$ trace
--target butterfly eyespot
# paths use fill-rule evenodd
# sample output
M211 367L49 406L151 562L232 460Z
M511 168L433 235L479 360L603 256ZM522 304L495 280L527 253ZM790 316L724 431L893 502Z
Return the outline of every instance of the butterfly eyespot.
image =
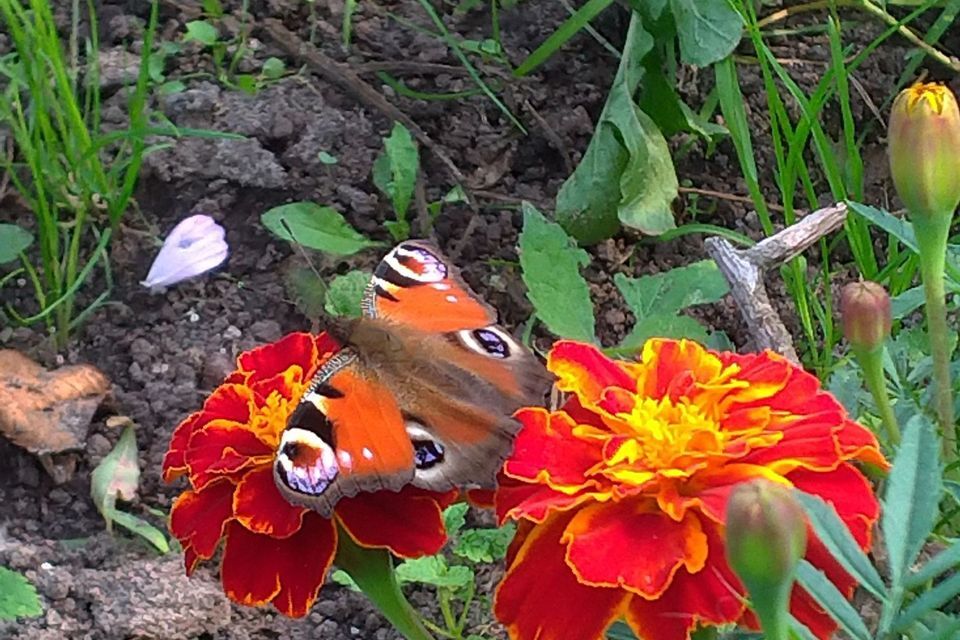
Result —
M458 336L466 347L480 354L499 359L509 358L517 347L515 342L508 336L501 331L493 327L481 328L483 329L465 330L458 332Z
M284 487L296 493L312 496L317 496L324 493L339 473L340 469L333 449L316 434L303 429L293 428L284 432L275 463L275 476Z
M444 449L442 445L432 440L413 440L412 444L414 448L415 464L418 469L422 470L429 469L443 462L444 458Z
M392 252L385 257L375 271L374 276L388 283L403 287L427 283L439 283L446 279L448 274L447 266L441 258L425 248L415 244L405 243L395 248Z

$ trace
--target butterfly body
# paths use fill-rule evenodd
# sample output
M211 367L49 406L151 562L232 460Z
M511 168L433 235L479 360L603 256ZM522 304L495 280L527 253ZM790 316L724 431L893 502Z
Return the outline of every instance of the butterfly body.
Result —
M283 435L275 467L276 484L288 500L329 516L338 499L363 491L398 490L408 484L439 492L461 486L490 486L520 425L510 417L518 407L540 402L550 378L538 360L496 323L496 314L471 291L437 249L426 243L410 241L393 248L377 268L363 299L364 316L357 319L338 319L328 325L328 332L343 348L319 369Z

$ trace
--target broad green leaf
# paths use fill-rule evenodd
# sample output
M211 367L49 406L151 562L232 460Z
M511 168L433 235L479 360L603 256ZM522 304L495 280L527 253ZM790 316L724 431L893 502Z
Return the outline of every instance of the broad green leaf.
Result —
M12 262L18 259L21 252L26 250L32 243L34 239L33 234L19 226L14 224L0 223L0 264Z
M716 302L722 299L729 291L728 283L713 260L702 260L683 267L677 267L661 273L633 278L619 274L615 275L614 280L627 304L639 320L653 315L676 313L693 305Z
M523 202L524 225L519 239L520 259L523 279L527 287L527 295L534 307L537 315L553 333L561 337L588 342L595 342L595 320L587 282L580 273L580 268L589 264L589 255L572 241L558 224L549 221L531 204Z
M22 574L0 565L0 621L9 620L14 620L19 617L36 617L43 614L43 609L35 588Z
M846 571L858 581L860 585L878 599L882 601L886 600L886 592L884 583L866 555L853 537L850 531L837 514L834 507L818 496L797 491L796 496L804 508L806 513L817 536L831 554Z
M370 281L371 273L355 270L343 275L339 275L330 282L327 289L324 307L327 313L332 316L359 317L361 313L361 301L365 290Z
M342 586L349 588L350 590L359 592L360 589L355 580L346 572L340 569L336 569L330 576L332 581Z
M740 41L743 23L741 17L728 0L669 0L674 17L680 46L681 59L688 64L704 67L716 62L729 55Z
M664 70L667 68L656 49L644 58L644 71L638 98L638 106L643 112L648 114L664 135L668 137L680 132L691 132L708 139L727 134L728 130L722 125L709 121L693 110L685 103L676 91L673 76L668 77Z
M939 461L939 441L932 423L923 414L917 414L905 426L902 440L887 481L881 520L881 527L889 556L892 586L896 588L900 584L933 528L938 512L938 505L942 492L942 472Z
M184 41L195 41L207 46L212 46L217 42L219 35L217 28L208 22L203 20L194 20L186 23L186 32L184 36Z
M644 343L651 338L658 337L680 339L684 338L694 340L701 343L707 340L709 336L706 328L693 318L684 315L666 314L652 314L644 318L643 322L638 321L630 332L616 348L617 353L628 351L639 353Z
M491 563L500 561L505 557L507 549L514 536L516 528L513 524L509 523L499 528L475 529L468 529L461 531L454 544L453 551L456 555L466 558L475 563Z
M262 214L261 221L264 226L279 238L313 249L337 255L351 255L363 249L381 244L370 240L353 229L341 214L331 207L323 206L310 202L295 202L275 207Z
M448 538L455 539L465 524L466 514L469 508L468 504L464 502L460 502L452 505L446 508L443 513L444 522L445 528Z
M915 590L932 581L947 571L960 568L960 539L954 539L951 545L931 558L916 572L904 577L903 583L906 590Z
M406 560L397 566L395 571L397 580L403 583L413 582L451 589L463 589L474 580L474 572L467 566L449 566L441 554L414 559Z
M308 266L302 264L290 263L284 273L284 282L287 293L299 311L306 317L312 320L318 320L324 315L327 287L316 272Z
M391 199L398 221L405 222L408 209L413 197L419 164L418 148L409 130L400 123L396 121L389 136L383 139L384 149L375 162L373 170L373 180L376 186Z
M811 596L840 626L846 633L857 640L871 640L871 635L859 613L853 607L835 585L822 572L805 560L801 560L796 573L797 580Z
M620 65L593 136L583 157L573 173L562 185L556 199L556 218L570 234L583 244L597 242L616 233L621 223L651 235L657 235L675 226L670 206L678 192L678 183L666 141L651 119L634 104L633 95L643 74L642 59L653 48L654 38L642 28L639 14L633 13Z
M905 291L898 295L891 298L891 314L893 319L901 319L914 311L920 307L925 303L925 295L922 286L919 285Z
M261 71L265 78L273 80L281 77L285 73L286 69L284 61L282 59L275 57L271 57L265 60L261 68Z

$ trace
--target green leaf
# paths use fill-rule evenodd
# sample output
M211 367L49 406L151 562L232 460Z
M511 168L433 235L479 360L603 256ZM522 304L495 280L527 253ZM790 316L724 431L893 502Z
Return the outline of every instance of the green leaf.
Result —
M514 536L516 528L513 524L509 523L499 528L471 529L463 530L457 538L452 552L475 563L492 563L500 561L505 557L507 549Z
M431 585L436 587L452 589L464 589L474 580L474 572L468 567L459 565L455 566L449 566L441 554L419 558L406 560L397 566L395 571L397 580L403 583L417 583Z
M27 249L33 242L34 238L32 233L16 224L0 223L0 264L12 262L19 258L19 254Z
M172 80L174 81L169 81L162 84L157 88L159 95L166 96L181 93L186 89L186 84L179 80Z
M892 632L897 633L901 632L915 622L929 613L938 609L949 602L954 601L960 592L960 574L954 574L932 588L924 592L902 611L900 616L894 620Z
M271 57L265 60L261 68L261 72L265 78L272 80L278 79L285 73L286 69L285 63L282 59L275 57Z
M331 575L331 579L332 581L353 591L360 591L360 589L356 582L348 573L340 569L336 569Z
M188 42L195 41L207 46L212 46L218 41L219 35L218 29L207 21L201 20L194 20L186 23L186 32L183 39Z
M925 304L925 296L922 285L918 285L903 292L898 295L891 298L891 315L893 319L901 319Z
M295 202L275 207L262 214L261 219L262 224L275 235L281 239L297 243L309 248L337 255L351 255L363 249L381 244L370 240L353 229L341 214L331 207L321 206L311 202Z
M169 543L165 535L161 530L142 519L130 513L114 509L111 516L114 523L121 526L150 543L154 547L161 553L166 553L170 551Z
M390 135L383 139L384 149L373 165L373 181L378 188L391 199L393 207L399 221L404 222L413 196L419 164L419 156L417 147L409 130L400 123L395 122Z
M369 272L355 270L343 275L337 276L329 284L324 305L325 312L332 316L360 317L362 313L361 308L361 303L364 292L370 281L371 276Z
M452 505L445 509L443 513L445 528L448 538L455 539L465 524L466 514L469 509L469 505L463 501Z
M915 233L911 224L907 221L896 217L888 212L874 207L851 201L847 201L848 208L895 237L902 243L916 254L918 249Z
M732 52L740 40L743 23L742 18L727 0L670 0L670 5L674 15L682 60L689 64L704 67L722 59Z
M595 321L587 283L578 269L589 264L589 255L575 245L560 226L547 220L537 209L527 202L522 202L524 225L519 239L520 259L523 279L527 287L527 295L534 307L537 315L546 325L550 331L559 336L589 342L595 342Z
M239 74L234 77L234 81L237 87L242 91L250 95L255 95L259 89L257 79L253 74Z
M938 505L942 492L942 472L939 461L939 442L933 424L922 413L911 418L904 428L903 438L887 481L881 520L881 527L888 553L892 587L898 588L934 526L938 512Z
M639 14L633 13L619 68L593 136L583 157L573 173L562 185L556 199L556 218L572 236L582 243L593 243L613 235L621 223L651 235L657 235L675 226L670 206L678 192L678 183L666 141L651 119L635 105L633 96L643 72L641 59L653 48L654 38L641 27Z
M606 632L606 636L607 640L637 640L637 636L633 632L631 628L625 623L621 621L617 621L612 624Z
M869 631L860 615L831 581L822 572L805 560L802 560L797 569L796 579L813 598L840 626L847 634L858 640L870 640L871 636Z
M0 620L14 620L19 617L36 617L43 614L43 609L35 588L22 574L0 565Z
M292 263L284 270L284 282L287 293L299 311L306 317L312 320L318 320L324 315L327 287L314 270L307 266L301 264Z
M338 163L338 159L336 157L325 151L319 151L317 155L318 159L322 164L327 165L335 165Z
M831 554L851 576L855 578L861 586L882 602L886 600L886 590L883 581L833 507L818 496L796 491L796 496L804 508L817 536Z
M916 572L904 577L903 584L905 589L913 591L934 580L947 571L960 568L960 539L954 539L951 545L931 558Z
M706 328L693 318L683 315L661 314L653 314L644 319L644 323L637 323L630 332L616 348L616 353L630 352L631 355L638 353L646 341L655 337L695 340L702 343L708 339L709 335Z

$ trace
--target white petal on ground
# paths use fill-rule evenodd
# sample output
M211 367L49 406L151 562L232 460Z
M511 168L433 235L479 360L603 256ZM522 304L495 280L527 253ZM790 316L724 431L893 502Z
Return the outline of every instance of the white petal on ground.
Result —
M189 217L180 222L168 235L152 265L147 277L141 284L150 288L166 287L206 272L222 264L228 254L228 247L225 238L225 230L209 216L200 214Z

